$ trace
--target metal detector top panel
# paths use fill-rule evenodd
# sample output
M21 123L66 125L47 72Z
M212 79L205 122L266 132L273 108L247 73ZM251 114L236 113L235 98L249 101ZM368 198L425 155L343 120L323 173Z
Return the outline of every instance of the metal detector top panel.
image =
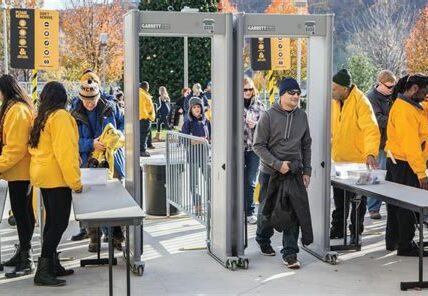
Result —
M211 36L215 34L225 34L225 26L227 14L211 13L174 12L156 11L141 11L140 15L139 36L146 36L166 37L195 36Z
M257 37L268 36L276 36L274 37L285 36L305 37L314 36L327 36L327 17L333 17L329 15L312 15L294 15L274 14L270 15L262 14L245 14L245 20L244 35Z

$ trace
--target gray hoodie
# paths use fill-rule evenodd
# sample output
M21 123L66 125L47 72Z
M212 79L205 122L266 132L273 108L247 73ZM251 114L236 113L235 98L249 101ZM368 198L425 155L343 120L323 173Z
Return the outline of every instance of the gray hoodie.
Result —
M306 113L298 107L290 112L283 110L277 101L270 109L262 114L256 128L253 146L253 150L261 158L260 170L265 173L270 175L280 170L283 161L290 161L290 168L292 172L302 172L306 175L311 175L311 146L312 140L310 134L308 121Z

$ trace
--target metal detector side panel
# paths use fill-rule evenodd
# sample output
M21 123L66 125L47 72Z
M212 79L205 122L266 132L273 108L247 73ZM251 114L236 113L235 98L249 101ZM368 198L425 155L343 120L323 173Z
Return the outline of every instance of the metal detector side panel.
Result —
M314 236L314 242L306 248L314 253L314 254L323 259L330 250L329 230L330 212L330 140L331 136L330 129L331 89L332 65L332 32L333 16L327 15L325 24L327 33L325 37L313 36L309 38L308 55L308 98L307 111L312 140L312 165L313 169L312 174L311 183L308 191Z
M139 35L140 19L138 10L131 10L125 16L124 32L125 48L124 78L125 114L125 135L126 141L125 146L126 168L126 178L125 187L131 195L136 201L138 205L142 207L141 181L140 164L139 158L140 154L139 148L140 138L139 113ZM142 251L142 226L130 227L130 245L133 256L133 261L138 263L141 259Z
M233 129L233 102L234 98L233 93L234 86L233 71L233 16L230 14L222 14L223 19L225 26L225 35L214 35L212 38L212 79L214 102L213 106L212 139L212 206L210 252L224 263L227 257L232 256L232 224L233 218L232 199L235 198L234 194L236 186L234 182L235 178L233 145L235 132Z
M234 100L234 129L236 134L234 141L234 149L236 160L235 164L236 176L235 183L236 191L234 199L235 205L235 218L234 223L235 227L235 240L237 256L243 256L245 252L246 238L246 220L244 198L244 175L244 143L242 139L244 139L244 124L242 118L244 107L242 96L244 69L243 53L244 51L244 27L245 21L243 12L239 14L235 15L234 22L234 74L235 79Z

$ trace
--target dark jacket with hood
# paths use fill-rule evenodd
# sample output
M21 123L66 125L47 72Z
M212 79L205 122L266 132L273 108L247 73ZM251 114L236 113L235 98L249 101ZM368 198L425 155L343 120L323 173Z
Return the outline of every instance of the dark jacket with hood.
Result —
M386 142L387 137L387 133L386 129L387 129L388 118L391 106L392 105L391 96L386 96L377 91L376 86L367 94L367 98L368 98L371 104L376 117L377 122L380 130L381 136L380 149L384 149Z
M277 171L280 171L283 161L291 161L290 166L298 166L304 175L311 176L311 148L312 140L310 134L308 121L306 113L298 107L289 112L282 109L277 101L268 111L263 112L256 127L253 146L253 151L261 158L260 170L265 173L271 175Z
M182 133L190 135L204 138L210 141L211 137L211 125L209 120L205 117L204 113L200 113L203 115L199 118L195 118L192 114L190 109L187 115L187 119L184 122L182 128Z
M76 120L78 126L79 136L79 151L82 162L82 167L86 167L89 159L93 151L93 141L101 135L106 125L110 123L119 130L123 132L124 130L124 115L116 103L108 96L102 95L96 108L91 112L96 112L96 116L97 120L94 127L91 124L88 116L88 112L84 107L80 99L78 98L73 99L71 106L71 114ZM115 168L119 175L119 177L125 177L125 157L123 148L120 148L114 155Z

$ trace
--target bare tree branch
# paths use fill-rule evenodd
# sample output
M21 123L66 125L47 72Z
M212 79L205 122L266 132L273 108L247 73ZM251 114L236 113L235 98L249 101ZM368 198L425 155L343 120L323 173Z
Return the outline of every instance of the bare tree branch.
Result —
M362 13L355 16L346 23L345 30L351 37L347 49L353 54L362 54L367 56L375 63L378 68L389 69L399 75L406 72L406 63L405 42L416 20L417 12L413 1L389 0L378 0L372 5L367 7Z

